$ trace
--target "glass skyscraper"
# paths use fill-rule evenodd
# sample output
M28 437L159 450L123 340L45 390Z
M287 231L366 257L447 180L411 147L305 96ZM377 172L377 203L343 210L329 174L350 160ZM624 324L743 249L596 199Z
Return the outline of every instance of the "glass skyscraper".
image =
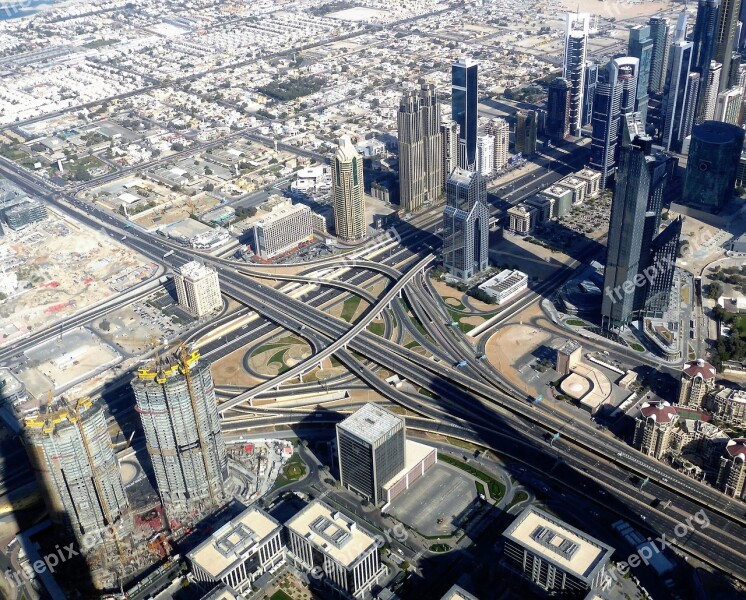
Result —
M635 111L640 113L642 122L646 124L649 99L648 94L653 52L653 40L650 33L650 27L647 25L639 25L631 28L628 46L628 55L639 59L639 68L637 82L637 88L635 106Z
M580 137L584 104L583 97L585 90L585 75L588 33L590 24L590 15L586 13L568 13L566 17L565 30L565 43L563 65L563 77L570 83L570 134L576 137Z
M463 58L452 64L452 119L459 125L459 145L458 166L464 169L473 170L476 164L478 102L478 63L467 58Z

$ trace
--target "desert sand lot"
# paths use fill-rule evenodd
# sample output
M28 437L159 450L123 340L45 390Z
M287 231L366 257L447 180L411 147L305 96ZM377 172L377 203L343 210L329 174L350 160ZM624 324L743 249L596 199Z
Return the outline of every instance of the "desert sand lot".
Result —
M667 10L675 7L678 3L670 2L652 2L648 0L629 0L625 1L615 0L563 0L563 4L566 10L574 12L576 11L589 13L598 15L605 18L614 17L618 20L624 20L635 17L650 16L663 10Z

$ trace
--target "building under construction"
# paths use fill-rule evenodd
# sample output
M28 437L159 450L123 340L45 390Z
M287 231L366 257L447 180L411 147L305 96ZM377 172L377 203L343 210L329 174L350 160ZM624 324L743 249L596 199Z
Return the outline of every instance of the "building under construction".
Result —
M31 463L36 473L51 520L75 536L84 550L97 547L102 543L121 540L132 532L132 516L102 407L86 397L73 405L49 409L25 420L24 439Z
M225 498L224 484L228 474L226 452L217 407L214 386L209 363L201 362L199 352L181 345L175 352L156 357L149 365L139 369L132 384L136 400L136 409L140 414L160 496L170 519L189 513L200 512L206 507L218 505Z

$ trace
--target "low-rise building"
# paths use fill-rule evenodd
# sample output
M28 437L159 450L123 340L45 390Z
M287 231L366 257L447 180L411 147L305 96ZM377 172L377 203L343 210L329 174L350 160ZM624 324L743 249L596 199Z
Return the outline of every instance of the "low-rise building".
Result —
M282 525L258 507L252 505L235 518L221 527L187 555L195 580L208 583L219 582L240 593L250 591L252 583L263 574L271 571L283 563L285 550L282 540Z
M255 253L263 259L270 259L288 252L294 249L303 243L312 241L314 224L310 207L300 204L278 207L268 215L254 222L253 230L254 234Z
M537 224L544 224L555 217L555 199L539 194L537 194L527 199L523 202L528 206L535 208L537 211Z
M37 200L26 197L14 200L3 208L3 216L9 228L13 230L20 230L33 223L46 219L48 215L47 208L44 204Z
M448 591L440 600L479 600L476 596L467 592L461 587L457 585L453 585Z
M387 482L383 485L385 496L386 506L396 498L410 488L412 484L426 474L428 470L437 463L437 450L433 447L410 440L405 440L405 466Z
M544 196L554 201L554 217L562 217L569 214L572 206L573 198L573 191L563 186L553 185L541 191L540 195Z
M533 506L528 506L503 533L505 541L505 558L507 566L530 581L538 588L548 594L581 597L591 590L600 588L604 580L606 569L614 549L553 516Z
M586 198L594 198L598 196L601 190L601 173L587 167L573 174L575 178L582 180L586 182Z
M557 372L562 375L568 375L582 360L582 347L578 341L570 339L557 349L556 366Z
M556 183L557 186L566 188L572 192L572 205L580 205L586 199L587 193L587 180L579 178L573 175L571 175L562 179Z
M536 224L538 211L534 208L520 203L519 205L512 207L508 210L509 222L509 230L521 235L529 235L533 230Z
M517 270L512 270L506 269L477 286L496 300L496 304L500 305L518 295L528 287L528 275Z

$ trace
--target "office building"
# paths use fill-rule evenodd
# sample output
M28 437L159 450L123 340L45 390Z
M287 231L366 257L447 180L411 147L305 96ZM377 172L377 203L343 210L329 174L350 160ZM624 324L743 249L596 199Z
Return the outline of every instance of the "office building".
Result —
M185 310L194 316L199 318L219 311L223 306L218 275L216 270L196 261L191 261L179 267L174 267L174 279L177 295L178 304Z
M718 87L722 65L712 60L706 74L701 81L700 90L700 106L701 112L698 113L696 121L698 123L714 119L718 95Z
M468 170L474 170L476 162L476 154L478 111L478 63L467 58L463 58L452 64L452 118L458 125L459 130L458 149L458 167Z
M233 519L212 533L208 538L187 554L194 579L209 586L220 582L241 594L250 592L252 584L262 575L273 570L285 561L285 548L282 538L282 527L280 523L256 505L251 505Z
M500 118L495 118L488 122L485 128L486 134L493 137L494 141L493 158L494 158L493 169L494 172L499 172L507 166L510 156L509 148L510 140L510 130L508 122L504 119Z
M441 138L442 145L441 148L441 165L442 189L445 190L447 180L452 172L458 165L458 153L459 127L455 120L449 120L440 124Z
M447 205L444 210L443 239L443 256L444 266L451 275L465 281L471 278L488 267L488 254L489 212L486 205L486 183L483 177L477 172L456 168L447 182L446 193Z
M731 439L727 444L719 465L716 486L725 494L736 499L746 500L746 438Z
M616 170L617 155L623 126L622 117L633 112L636 98L637 76L640 61L633 57L623 57L612 60L602 74L603 78L597 86L594 108L590 163L591 168L601 173L601 188L606 189Z
M582 361L582 348L579 342L575 340L567 340L564 344L557 349L556 364L556 369L559 374L564 376L570 374Z
M308 206L301 204L289 204L273 211L268 215L254 222L253 229L255 253L263 259L268 260L289 253L302 244L313 242L314 220L312 211Z
M587 61L585 66L582 111L581 123L583 127L591 126L593 111L596 89L599 79L599 65L592 61Z
M645 238L643 242L642 248L650 247L650 252L641 257L641 273L648 274L646 285L638 287L641 296L637 301L638 305L644 304L645 312L653 316L662 315L668 309L673 288L675 269L675 264L678 254L683 222L682 218L678 217L661 232L654 231L654 238L649 242ZM655 223L659 218L656 213L648 212L646 216L646 227L649 222Z
M642 245L650 182L650 173L649 166L652 141L649 137L637 137L620 150L620 166L616 188L612 202L604 277L604 291L602 299L602 323L605 328L612 329L626 326L633 318L635 312L641 308L636 302L636 287L634 282L640 271L641 254L648 252Z
M721 209L732 197L742 149L744 142L744 130L737 126L716 121L706 121L693 128L688 158L683 194L683 202L704 209Z
M409 212L414 212L437 200L442 191L442 141L440 129L440 105L433 85L421 83L419 90L406 93L401 99L398 114L400 201L401 208Z
M373 535L335 509L316 499L286 522L288 551L287 558L297 568L306 573L318 573L324 586L328 587L331 594L347 598L363 599L388 570L380 561L379 545Z
M46 205L37 200L26 197L19 197L6 203L3 208L2 215L10 229L15 230L20 230L33 223L41 221L47 218L48 214Z
M366 498L374 504L378 504L386 498L384 485L405 466L405 434L403 418L373 404L368 403L336 426L340 479L342 486L355 492Z
M727 88L738 87L741 79L741 69L742 55L738 52L733 52L732 57L731 55L730 70L728 76Z
M332 193L334 210L335 232L338 237L345 241L355 241L366 237L366 223L363 172L362 160L352 143L349 136L344 135L340 138L338 147L332 160Z
M735 38L738 20L741 4L741 0L720 0L720 7L718 17L718 21L714 43L713 54L713 59L722 64L721 78L719 88L720 90L724 90L730 87L729 80L731 73L731 64L733 53L737 48Z
M678 418L676 411L668 402L645 402L640 409L640 414L635 421L635 428L633 440L633 446L644 454L659 459L663 458L670 445L670 438Z
M503 533L505 561L509 567L547 594L559 596L584 598L591 590L600 589L605 579L606 571L614 549L544 511L533 506L528 506Z
M547 116L547 136L555 143L561 143L570 133L570 86L568 81L563 78L556 78L549 86L548 93Z
M567 13L565 23L565 39L563 63L563 78L569 82L570 88L570 134L576 137L580 137L582 124L582 117L584 104L583 100L588 35L590 24L590 15L586 13Z
M565 187L554 185L539 192L539 195L550 199L553 203L554 208L553 213L553 217L562 217L569 214L572 206L573 192Z
M646 124L648 111L650 78L654 43L651 34L649 25L636 25L631 28L629 38L627 55L632 57L637 58L639 62L639 66L635 104L634 110L640 113L642 122Z
M483 135L477 137L477 163L476 170L483 176L490 176L494 171L494 161L495 140L493 136L489 135Z
M699 0L697 14L692 36L693 46L691 68L701 75L701 87L696 112L695 120L697 123L713 118L707 112L707 103L711 93L718 94L720 69L717 69L718 81L713 80L712 62L719 10L719 0Z
M533 156L536 152L536 145L538 129L537 112L532 110L519 110L516 115L515 146L516 153L521 154L525 157Z
M65 531L74 535L82 548L86 550L98 543L106 544L113 539L122 539L132 532L133 522L117 459L112 446L106 419L101 405L86 397L72 405L58 405L25 420L23 434L25 445L51 521Z
M182 345L175 352L158 356L146 366L139 368L132 384L136 402L136 410L140 415L148 452L152 463L159 494L170 518L180 514L198 511L205 507L219 505L224 498L223 485L228 473L226 451L218 413L214 386L209 363L201 360L197 349L188 349Z
M651 92L658 94L663 93L666 80L666 76L669 59L669 52L672 41L672 30L669 19L662 17L651 17L648 23L650 30L650 35L653 42L649 87Z
M716 101L714 120L735 125L740 125L742 121L742 109L744 97L744 91L742 88L734 87L718 94Z
M681 37L675 40L670 48L671 56L667 73L667 79L662 106L664 117L664 123L662 144L665 150L680 151L684 140L690 133L694 115L687 112L687 103L691 104L692 94L688 87L690 79L693 44ZM684 36L686 29L686 13L682 12L677 23L677 35Z
M525 236L532 233L539 220L538 210L535 207L522 203L508 209L507 213L509 218L509 230L517 234Z

